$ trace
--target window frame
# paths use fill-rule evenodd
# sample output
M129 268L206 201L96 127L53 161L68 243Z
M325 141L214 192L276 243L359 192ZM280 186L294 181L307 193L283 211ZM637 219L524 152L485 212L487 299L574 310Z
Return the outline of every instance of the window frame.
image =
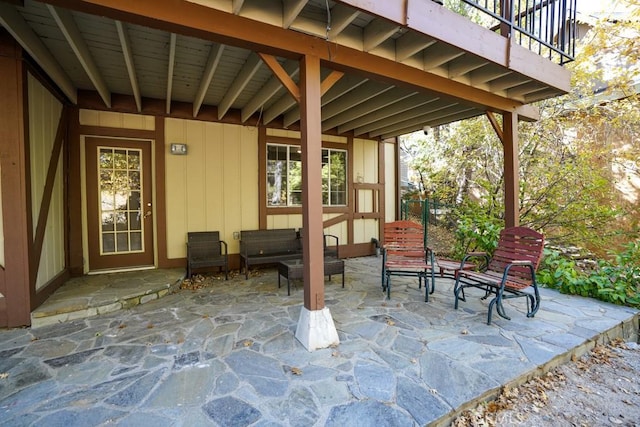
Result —
M302 209L302 201L298 204L291 203L293 199L292 194L296 192L302 193L302 188L295 190L291 190L290 164L299 160L292 160L291 152L300 153L300 145L281 141L276 142L268 141L265 145L265 200L267 209L275 209L279 211L285 209ZM269 151L270 147L279 147L285 149L285 159L282 160L287 164L286 172L286 191L286 204L278 205L274 205L270 204L269 183L270 178ZM344 204L323 204L323 209L338 208L347 208L349 204L349 152L348 147L323 146L321 163L331 169L331 158L334 153L342 153L344 156L344 188L340 191L344 193ZM326 189L322 191L322 197L330 202L333 197L332 192L337 190L332 190L331 178L331 174L326 178L322 177L322 182ZM327 162L323 161L326 152ZM298 161L302 164L302 158Z

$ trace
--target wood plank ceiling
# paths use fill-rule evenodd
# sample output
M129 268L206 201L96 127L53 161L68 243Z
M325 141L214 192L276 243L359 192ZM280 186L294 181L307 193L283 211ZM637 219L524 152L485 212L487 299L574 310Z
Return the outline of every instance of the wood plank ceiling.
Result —
M232 112L243 122L296 128L301 115L295 101L256 52L240 47L218 43L30 0L6 2L0 1L0 24L8 30L73 103L77 103L79 90L97 93L105 108L110 108L115 95L125 95L134 99L137 111L142 111L149 100L162 101L165 114L171 115L176 104L189 104L193 117L198 118L204 107L214 107L219 120L223 120ZM344 2L320 0L201 0L196 2L225 12L289 30L292 36L309 35L331 41L335 49L345 46L395 61L512 101L516 106L562 94L566 90L540 81L483 57L358 9ZM377 81L356 72L349 72L324 94L322 101L322 131L359 136L388 138L418 130L484 114L487 107L436 91L418 90L401 82ZM299 65L296 60L277 57L278 61L293 81L298 82ZM323 68L323 77L329 75L332 70Z

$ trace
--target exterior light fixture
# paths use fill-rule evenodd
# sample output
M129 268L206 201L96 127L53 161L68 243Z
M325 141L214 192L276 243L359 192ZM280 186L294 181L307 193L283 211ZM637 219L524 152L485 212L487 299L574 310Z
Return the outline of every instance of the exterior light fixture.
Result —
M178 143L172 143L171 142L170 149L171 154L178 155L186 155L187 153L187 146L186 144Z

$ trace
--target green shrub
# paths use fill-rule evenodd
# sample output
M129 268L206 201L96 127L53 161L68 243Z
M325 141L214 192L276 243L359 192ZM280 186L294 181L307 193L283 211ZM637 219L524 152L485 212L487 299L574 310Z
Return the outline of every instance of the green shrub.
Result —
M611 253L611 260L599 260L596 268L591 271L583 271L577 268L575 261L564 256L559 252L545 249L545 256L537 274L537 279L541 285L557 289L561 292L565 293L590 297L617 304L640 308L640 240L627 244L621 252Z
M468 209L457 211L457 222L455 232L456 241L454 249L454 257L461 258L467 253L473 251L479 251L486 252L491 255L494 251L498 243L500 231L504 226L503 221L477 208L473 209Z

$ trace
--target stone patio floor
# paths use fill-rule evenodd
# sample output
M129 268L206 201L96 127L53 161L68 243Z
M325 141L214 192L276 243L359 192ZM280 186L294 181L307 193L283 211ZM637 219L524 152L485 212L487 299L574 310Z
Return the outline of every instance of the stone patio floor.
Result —
M86 286L94 296L83 303L78 290L64 286L58 291L78 305L70 317L62 308L64 298L55 295L39 309L55 320L38 327L0 330L0 425L23 426L305 426L395 426L448 425L457 413L497 394L504 385L521 383L589 350L596 343L619 337L637 342L639 314L636 310L542 289L542 307L534 319L527 318L524 298L505 302L511 321L494 316L493 325L486 325L487 302L471 290L458 311L453 309L452 281L439 278L429 303L424 303L424 290L417 289L417 280L394 277L391 300L387 300L380 287L380 257L346 259L345 289L340 287L340 275L325 283L326 301L341 339L338 347L308 352L294 337L303 296L300 281L287 298L286 287L277 288L276 268L264 269L247 281L240 275L198 290L173 290L181 272L160 271L158 288L145 283L138 297L123 284L111 287L104 283L117 283L119 278L149 276L153 272L121 273L95 286L90 278L73 286ZM88 309L99 298L109 310ZM132 298L140 305L121 303Z

